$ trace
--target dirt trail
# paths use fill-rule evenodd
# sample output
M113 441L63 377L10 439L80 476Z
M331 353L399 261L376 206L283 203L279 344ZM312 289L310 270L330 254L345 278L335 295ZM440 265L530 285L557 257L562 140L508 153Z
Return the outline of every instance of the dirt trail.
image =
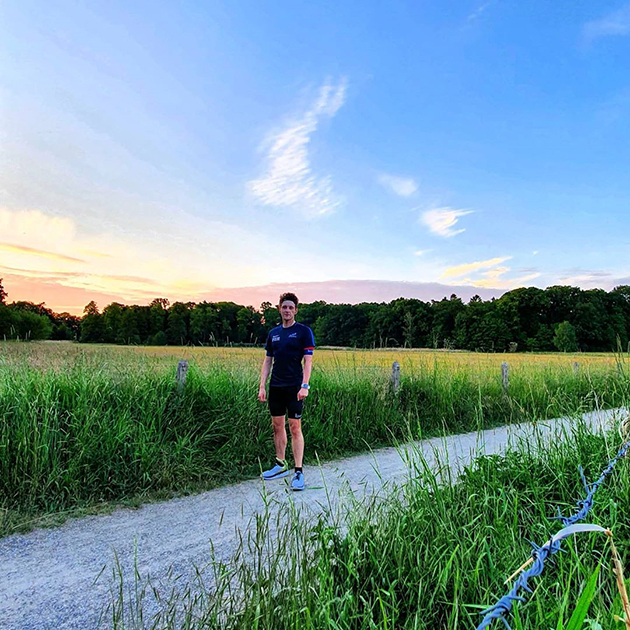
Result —
M197 495L145 506L137 510L121 509L111 514L71 520L57 529L40 529L24 535L13 535L0 540L0 628L9 630L84 629L97 627L100 613L109 600L112 587L112 569L115 551L125 576L132 576L136 549L140 573L158 580L166 577L171 566L175 574L189 575L193 564L203 567L209 560L212 541L217 559L228 560L235 550L237 529L245 531L252 517L265 511L262 481L256 479ZM287 478L266 484L271 512L278 511L291 501L303 509L319 514L329 502L341 505L350 490L358 498L381 491L384 485L404 481L410 470L405 460L420 451L432 469L446 463L455 473L478 453L499 453L511 440L532 436L534 425L522 424L475 433L426 440L397 449L389 448L305 469L308 489L300 494L288 491ZM538 430L551 437L570 425L569 419L557 419L538 424ZM594 429L610 423L614 411L586 413L584 419ZM102 576L93 583L105 565Z

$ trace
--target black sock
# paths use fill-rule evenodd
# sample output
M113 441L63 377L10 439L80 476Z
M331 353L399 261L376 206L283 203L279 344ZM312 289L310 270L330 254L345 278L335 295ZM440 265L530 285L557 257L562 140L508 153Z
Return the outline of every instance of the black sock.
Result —
M276 464L280 466L285 466L286 462L285 460L280 460L280 459L276 457Z
M302 467L297 467L296 465L295 470L296 473L299 472L303 473L303 471Z

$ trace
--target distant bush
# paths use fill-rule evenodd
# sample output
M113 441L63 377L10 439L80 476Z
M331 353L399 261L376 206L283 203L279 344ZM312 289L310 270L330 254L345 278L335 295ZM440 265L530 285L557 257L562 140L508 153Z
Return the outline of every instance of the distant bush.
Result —
M575 352L578 348L576 331L569 321L564 321L556 326L556 333L554 337L554 344L559 351L564 352Z
M149 345L158 346L167 346L167 339L166 335L163 331L159 331L159 332L152 336L150 339Z
M53 327L49 319L45 316L30 312L17 309L0 304L0 338L10 339L31 340L35 340L48 339L52 333Z

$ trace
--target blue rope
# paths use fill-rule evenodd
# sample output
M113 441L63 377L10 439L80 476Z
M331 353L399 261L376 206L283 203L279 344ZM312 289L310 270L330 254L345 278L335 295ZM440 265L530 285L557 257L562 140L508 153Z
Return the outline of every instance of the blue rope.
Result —
M589 487L585 477L583 469L581 465L579 467L579 472L587 494L585 498L577 502L578 511L570 517L563 517L558 507L558 515L556 518L562 522L565 526L574 524L578 521L583 519L591 508L593 503L594 494L605 479L612 471L617 462L626 455L630 447L630 440L623 445L614 459L610 461L606 469L603 471L598 480Z
M540 548L532 542L533 549L532 554L533 561L531 567L520 574L509 592L495 604L481 613L485 617L476 630L488 628L494 619L500 619L508 630L511 630L505 616L510 613L514 602L525 602L525 597L518 595L519 591L533 592L528 585L528 579L541 575L546 559L560 551L561 539L556 536L552 538ZM597 481L589 487L584 475L583 468L579 467L580 475L587 493L585 498L577 502L578 511L570 517L563 517L558 509L557 519L561 521L565 527L572 526L578 521L583 519L592 507L594 494L605 479L612 471L617 462L624 457L630 448L630 441L627 441L621 448L614 459L612 459Z

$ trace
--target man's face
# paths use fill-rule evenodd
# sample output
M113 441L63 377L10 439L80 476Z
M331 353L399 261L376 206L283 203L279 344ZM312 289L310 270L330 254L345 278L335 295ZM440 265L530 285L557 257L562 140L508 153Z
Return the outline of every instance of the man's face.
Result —
M279 308L283 321L290 321L295 318L295 316L298 310L295 305L293 301L287 300L282 302Z

